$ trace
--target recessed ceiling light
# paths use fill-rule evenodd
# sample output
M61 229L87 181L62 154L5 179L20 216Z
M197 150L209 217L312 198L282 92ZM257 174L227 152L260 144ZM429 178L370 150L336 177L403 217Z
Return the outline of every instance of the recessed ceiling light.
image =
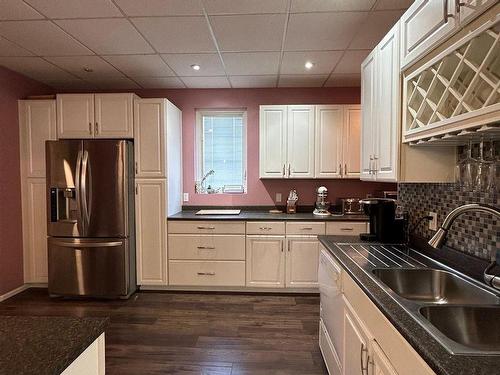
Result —
M89 67L84 67L83 70L88 73L92 73L93 71L93 69Z
M192 66L191 64L191 68L194 70L199 71L201 69L200 65L196 64L193 64Z
M309 61L308 60L305 64L305 68L309 70L313 68L314 65L315 64Z

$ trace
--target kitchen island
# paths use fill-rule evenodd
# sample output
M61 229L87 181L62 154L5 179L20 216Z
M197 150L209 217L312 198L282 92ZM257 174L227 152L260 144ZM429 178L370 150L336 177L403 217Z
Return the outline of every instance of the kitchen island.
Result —
M104 375L104 332L108 322L108 318L86 318L46 316L0 316L0 375L28 375L32 374L41 375L53 375L57 374L72 375Z

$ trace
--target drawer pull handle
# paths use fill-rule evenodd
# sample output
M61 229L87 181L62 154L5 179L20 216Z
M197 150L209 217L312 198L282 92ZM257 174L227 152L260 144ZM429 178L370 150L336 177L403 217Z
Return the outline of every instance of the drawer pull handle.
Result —
M341 231L353 231L353 228L340 228Z
M200 249L213 250L216 248L213 246L199 246L196 248Z
M212 230L216 228L212 226L197 226L197 229L201 229L199 230L205 229Z
M301 230L311 230L314 228L310 227L302 227Z
M270 230L273 228L269 227L259 227L260 230Z
M213 272L197 272L198 275L204 275L213 276L217 273Z

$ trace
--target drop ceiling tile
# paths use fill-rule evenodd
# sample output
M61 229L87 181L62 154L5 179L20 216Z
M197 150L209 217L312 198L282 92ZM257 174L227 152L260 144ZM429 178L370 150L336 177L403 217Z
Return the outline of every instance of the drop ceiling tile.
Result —
M285 50L290 51L329 50L339 50L347 48L354 35L362 26L365 27L363 23L368 13L364 12L342 12L340 13L313 13L291 14L289 20L288 29L285 42Z
M117 55L113 56L104 56L102 57L118 69L130 77L135 76L163 77L176 75L166 64L159 55Z
M246 0L203 0L207 14L253 14L276 13L286 13L287 9L287 0L254 0L250 1Z
M124 77L122 73L115 69L115 68L98 56L70 56L66 57L48 57L47 60L76 76L83 79L96 79L114 77ZM91 69L93 72L85 72L85 68Z
M92 55L92 52L76 40L49 21L41 20L35 21L22 21L0 22L0 34L6 38L38 55L43 56Z
M0 37L0 56L32 56L33 54L28 51L4 38Z
M138 84L132 80L128 78L121 78L112 78L90 79L85 80L99 89L105 90L132 89L137 89L141 87Z
M185 84L189 88L230 88L229 82L225 76L223 77L180 77Z
M363 24L363 27L360 27L349 47L352 49L373 49L391 28L399 19L404 12L400 9L395 11L381 11L371 12Z
M321 87L325 81L328 77L328 75L280 75L279 80L278 87Z
M184 88L185 86L179 78L175 77L134 77L133 79L144 88L149 89L172 88Z
M278 74L278 69L280 56L280 52L246 52L242 53L226 53L222 54L227 73L229 75L259 75Z
M188 53L215 52L215 47L205 17L156 17L152 18L133 18L132 21L155 48L158 52L169 53Z
M284 52L280 72L283 74L310 74L314 75L323 74L330 74L342 55L343 51L312 51L308 52ZM308 60L314 64L312 69L308 70L305 68L305 64Z
M39 19L43 19L44 17L24 2L20 0L0 0L0 20L16 20Z
M405 10L415 1L413 0L378 0L374 8L376 10L395 10L399 9L401 10Z
M46 0L26 0L30 5L49 18L78 18L111 17L117 17L122 16L121 12L113 4L110 0L66 0L62 1Z
M39 57L0 57L0 65L34 79L42 82L66 80L73 80L76 78L63 70L46 61Z
M330 77L325 84L326 87L360 87L361 83L361 74L337 74L333 73Z
M280 51L282 40L286 15L282 14L268 14L266 15L248 15L226 16L211 16L210 18L213 29L221 51Z
M69 20L62 20L56 21L62 28L86 45L98 54L129 54L152 53L154 52L143 37L135 29L128 20L121 18L106 19L102 18L101 19Z
M291 13L312 12L324 12L347 11L369 11L375 3L375 0L302 0L292 0L291 7Z
M371 51L372 50L347 50L342 58L335 68L334 73L360 73L361 68L361 64Z
M203 12L200 0L115 0L115 3L129 16L165 16L188 15L202 15Z
M218 54L164 54L162 56L171 68L175 71L178 76L219 76L226 75ZM190 66L195 64L200 65L200 70L196 71Z
M276 87L277 79L277 75L250 75L246 76L230 76L229 79L233 88L259 88Z

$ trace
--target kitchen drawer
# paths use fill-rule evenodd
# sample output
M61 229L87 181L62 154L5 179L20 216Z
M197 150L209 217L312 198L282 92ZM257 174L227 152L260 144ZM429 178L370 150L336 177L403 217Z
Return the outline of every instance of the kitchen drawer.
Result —
M246 228L247 234L252 235L285 235L285 222L246 222Z
M172 234L168 236L168 247L169 259L188 260L245 260L245 235L194 235Z
M245 261L193 261L173 260L169 262L169 285L184 286L245 286Z
M286 222L286 235L325 235L325 222Z
M245 234L245 222L202 221L169 221L168 226L168 233L193 234Z
M351 235L356 236L362 233L367 233L367 222L337 222L326 222L326 235Z

